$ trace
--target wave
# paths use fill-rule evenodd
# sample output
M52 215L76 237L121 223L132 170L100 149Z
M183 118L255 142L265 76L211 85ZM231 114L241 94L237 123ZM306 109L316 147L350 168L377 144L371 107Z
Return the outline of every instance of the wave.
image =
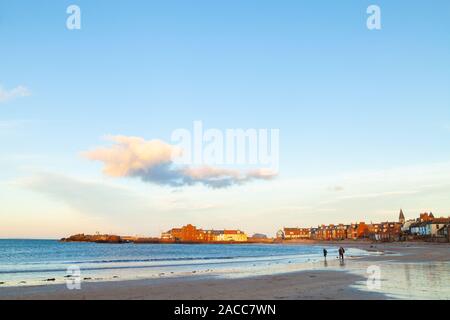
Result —
M58 262L52 263L55 265L60 265L53 268L34 268L20 269L0 270L0 274L40 273L51 272L66 272L67 266L89 264L93 265L98 264L110 264L103 266L99 266L85 267L80 269L87 271L104 270L131 269L148 268L180 267L193 265L193 263L171 263L169 262L208 261L210 262L195 263L196 266L227 263L257 262L281 260L295 257L293 256L242 256L236 257L224 256L222 257L195 257L173 258L135 259L123 259L105 260L83 261L76 262L72 261ZM135 263L138 262L168 262L167 264L141 265L110 265L115 263ZM309 255L302 255L302 257L311 256Z
M111 259L89 260L63 261L65 260L57 261L51 261L32 262L22 263L22 265L46 265L53 264L76 265L91 264L114 263L124 263L147 262L159 262L172 261L176 262L180 261L211 260L223 260L244 259L267 258L276 258L289 257L300 256L298 255L279 255L274 254L270 255L249 255L227 256L216 256L184 257L174 257L152 258L140 258L118 259ZM314 255L315 254L306 253L301 255L302 256Z

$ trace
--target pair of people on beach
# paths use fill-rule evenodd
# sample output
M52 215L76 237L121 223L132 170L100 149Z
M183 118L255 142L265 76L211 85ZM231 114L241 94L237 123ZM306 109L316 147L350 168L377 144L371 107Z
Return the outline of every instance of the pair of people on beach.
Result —
M344 259L345 249L342 247L340 247L338 251L339 255L339 259L343 261ZM324 258L326 259L328 252L324 247L323 252Z

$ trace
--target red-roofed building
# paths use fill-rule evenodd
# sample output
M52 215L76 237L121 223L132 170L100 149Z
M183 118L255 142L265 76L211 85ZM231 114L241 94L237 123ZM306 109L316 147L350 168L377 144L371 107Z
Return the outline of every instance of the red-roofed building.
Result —
M165 241L186 242L222 242L226 241L233 242L247 242L247 235L243 232L239 230L208 230L198 229L194 226L190 224L186 225L181 228L174 228L167 232L162 233L161 240Z
M284 239L288 240L303 239L309 239L311 236L310 228L285 228L283 229L284 233Z

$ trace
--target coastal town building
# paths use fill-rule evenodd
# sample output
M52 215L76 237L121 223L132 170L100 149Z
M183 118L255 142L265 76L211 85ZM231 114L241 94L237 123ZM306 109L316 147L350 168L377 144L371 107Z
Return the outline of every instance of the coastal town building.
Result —
M414 222L410 227L410 234L414 236L425 236L426 234L426 228L427 222Z
M377 241L396 241L400 240L401 234L401 230L402 224L399 222L384 222L382 223L369 225L369 239Z
M189 224L180 228L173 228L169 233L174 240L177 241L190 242L194 242L201 241L202 239L202 230L198 230L195 226Z
M318 228L313 228L315 227L311 228L310 227L310 231L311 239L317 239Z
M254 239L268 239L267 235L259 233L254 233L256 234L253 234L251 238Z
M172 238L172 236L170 232L164 232L161 234L161 238L160 239L164 241L170 241Z
M439 236L438 232L441 228L445 228L446 226L450 224L450 219L444 218L436 218L426 224L426 226L425 235L433 237L437 237Z
M433 220L434 218L434 216L432 212L428 213L424 212L426 213L421 213L419 217L419 222L428 222Z
M368 225L364 222L360 222L358 223L351 223L353 224L347 226L347 239L351 239L354 240L360 239L367 238L369 233L369 229Z
M277 238L286 240L301 239L309 239L325 241L332 241L350 239L352 240L367 239L375 241L398 241L402 239L404 231L403 227L407 222L412 228L416 224L415 220L406 221L404 213L402 209L400 209L398 221L394 222L387 221L387 222L365 224L365 222L359 222L348 224L339 224L321 225L315 228L285 228L277 233ZM433 214L421 214L418 220L423 221L423 229L416 231L425 234L437 234L439 229L444 234L443 224L445 220L439 220L440 224L434 225L430 222L435 220ZM422 227L422 225L417 224L418 227Z
M239 230L209 230L197 229L194 225L189 224L180 228L174 228L169 231L161 233L161 240L167 241L182 242L245 242L248 240L247 235L243 232Z
M284 231L282 230L278 230L276 235L276 239L279 240L284 240L285 238Z
M224 242L246 242L247 240L247 235L241 231L239 230L225 230L219 234L216 238L215 241Z
M347 238L347 232L348 226L343 224L338 224L340 225L335 226L332 235L333 239L343 240Z
M269 238L267 235L259 233L255 233L250 237L247 238L247 242L252 243L274 243L275 238Z
M416 223L416 220L414 219L410 219L406 221L404 221L406 222L402 225L401 230L403 234L407 234L409 233L412 226L412 225Z
M439 238L446 239L447 242L450 242L450 223L446 225L445 225L437 231L437 235Z
M442 229L444 230L450 223L450 218L438 218L431 220L421 222L421 221L411 224L410 229L410 234L422 237L439 237L446 235L438 231Z
M311 228L310 231L311 239L322 240L343 240L348 238L348 235L351 229L350 225L339 224L337 225L332 224L330 225L322 225L315 228Z
M327 228L327 226L323 225L316 227L314 234L314 239L317 240L328 240L327 237L328 234L326 230Z
M450 217L445 218L445 217L436 218L432 213L425 213L420 214L418 219L414 221L409 221L403 225L402 231L406 236L422 239L429 239L431 240L436 239L440 241L443 240L448 240L448 228L450 224Z
M283 229L284 239L288 240L303 239L310 239L310 228L300 228L296 227L298 228L285 228Z
M406 220L404 212L401 208L397 221L390 221L375 223L356 222L348 224L341 223L337 224L322 225L310 228L298 227L293 228L289 227L285 227L277 232L275 241L313 240L326 241L353 240L359 240L363 239L375 241L399 241L415 239L422 239L426 241L450 241L449 237L450 217L446 217L435 218L434 213L420 213L418 218ZM208 243L212 242L221 243L262 243L273 242L274 239L261 234L255 234L249 238L244 231L238 230L203 230L189 224L180 228L174 228L161 234L160 242Z

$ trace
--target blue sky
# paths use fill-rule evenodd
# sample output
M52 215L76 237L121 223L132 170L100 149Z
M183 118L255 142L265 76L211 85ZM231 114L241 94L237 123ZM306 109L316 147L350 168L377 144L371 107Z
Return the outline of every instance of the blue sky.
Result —
M324 1L80 1L0 1L0 85L4 93L23 85L30 94L0 101L0 216L4 222L0 227L0 237L52 237L74 232L104 232L157 234L166 227L192 222L204 227L238 227L250 232L274 233L284 225L308 225L356 220L383 220L396 218L401 206L412 218L422 210L432 210L445 216L450 214L447 179L450 175L450 5L448 1ZM133 136L169 142L172 131L178 128L191 128L194 120L200 120L209 128L280 128L280 172L276 179L216 190L200 186L177 188L161 187L130 178L112 178L102 174L102 165L83 158L80 153L106 144L102 137L109 135ZM366 28L366 8L371 4L380 5L382 15L382 30L371 31ZM82 30L66 30L66 7L75 3L81 7ZM114 197L117 204L104 204Z

